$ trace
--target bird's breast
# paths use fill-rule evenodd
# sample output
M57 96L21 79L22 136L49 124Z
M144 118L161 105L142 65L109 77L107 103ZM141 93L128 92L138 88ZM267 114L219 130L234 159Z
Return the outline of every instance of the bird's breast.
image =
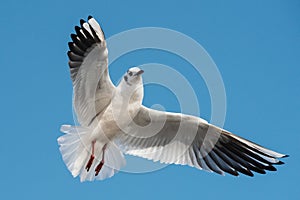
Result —
M113 99L99 120L97 125L99 129L95 135L99 135L97 136L95 137L101 137L100 135L105 135L108 139L112 139L118 134L125 131L130 123L134 120L133 119L139 110L141 103L137 101L126 100L125 98L119 97Z

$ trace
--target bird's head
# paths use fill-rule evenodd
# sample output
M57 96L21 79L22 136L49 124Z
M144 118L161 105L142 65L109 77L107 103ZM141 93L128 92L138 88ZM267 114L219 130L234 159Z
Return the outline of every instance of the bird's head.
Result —
M130 86L136 85L141 83L142 80L141 75L142 75L144 71L141 69L137 67L133 67L129 69L128 69L123 78L126 84Z

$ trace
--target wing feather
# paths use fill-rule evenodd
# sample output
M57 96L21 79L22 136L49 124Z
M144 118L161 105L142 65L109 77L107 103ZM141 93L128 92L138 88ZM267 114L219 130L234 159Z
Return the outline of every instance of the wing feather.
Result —
M241 173L249 176L253 176L253 172L264 174L268 171L274 171L277 169L272 165L284 164L277 159L287 156L286 155L278 153L235 135L227 131L210 124L201 118L175 113L163 112L150 109L142 106L127 130L116 139L118 143L123 149L125 153L138 156L160 162L165 163L171 163L187 165L208 171L217 173L222 175L226 173L237 176ZM156 130L155 133L150 131Z
M83 126L89 126L105 109L110 102L115 89L115 88L110 79L108 71L108 53L105 40L102 29L95 19L90 16L88 18L88 22L82 19L80 21L80 27L75 25L75 33L71 34L72 42L68 43L70 49L67 54L69 58L69 64L71 76L73 83L73 104L77 117L78 122Z

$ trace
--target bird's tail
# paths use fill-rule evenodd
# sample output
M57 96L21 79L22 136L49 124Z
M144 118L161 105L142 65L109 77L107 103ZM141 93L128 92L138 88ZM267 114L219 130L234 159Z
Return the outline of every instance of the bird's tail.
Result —
M68 125L61 126L61 131L66 134L60 137L59 137L57 141L60 146L60 150L63 159L67 167L74 177L80 175L80 179L82 182L85 181L102 180L113 176L117 172L126 164L125 159L122 153L115 144L111 142L106 145L104 156L104 164L100 172L96 177L95 172L95 168L100 162L102 158L103 154L103 146L105 145L98 142L95 143L95 150L94 154L95 158L91 166L89 172L85 167L89 159L91 154L92 144L89 140L89 137L92 131L88 128Z

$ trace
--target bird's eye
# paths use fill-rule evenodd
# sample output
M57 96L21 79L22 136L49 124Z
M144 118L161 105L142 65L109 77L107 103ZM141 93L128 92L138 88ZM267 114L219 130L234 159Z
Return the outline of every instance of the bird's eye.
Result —
M131 71L128 73L130 77L131 75L132 77L132 72Z

